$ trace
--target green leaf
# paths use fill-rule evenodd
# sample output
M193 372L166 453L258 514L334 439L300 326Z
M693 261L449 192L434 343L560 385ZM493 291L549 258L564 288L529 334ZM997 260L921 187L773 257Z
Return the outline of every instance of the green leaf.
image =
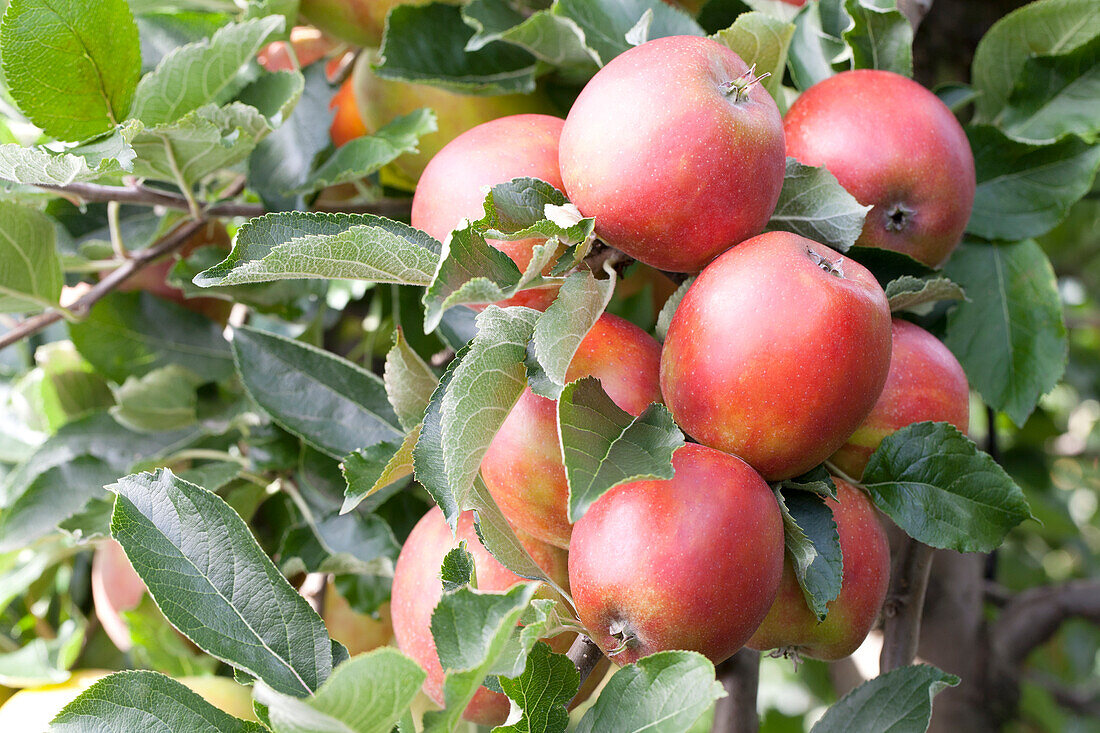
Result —
M777 205L766 227L766 231L789 231L846 253L861 234L866 216L872 207L862 205L840 185L834 175L824 167L815 167L803 165L793 158L787 158L785 177Z
M666 651L651 655L618 670L610 679L594 704L585 714L577 727L577 733L681 733L689 729L716 700L727 695L724 688L715 678L714 668L710 661L698 653L685 651Z
M110 411L117 421L127 427L138 432L152 432L184 428L197 422L197 406L198 400L196 389L202 382L194 373L179 365L172 364L150 372L141 377L129 376L116 393L118 403Z
M1100 145L1091 146L1079 138L1068 136L1051 145L1038 146L1014 141L990 126L971 126L966 129L974 153L977 183L974 206L966 231L985 238L1013 241L1044 234L1064 219L1070 207L1090 190L1100 163Z
M168 733L261 733L267 729L258 723L241 720L222 711L179 682L157 672L132 670L115 673L95 682L58 713L50 727L51 733L84 733L91 731L156 730Z
M616 278L613 271L609 271L609 278L597 281L590 271L579 271L566 278L556 299L537 320L528 350L527 366L528 372L528 385L534 393L552 399L557 399L565 388L567 371L579 345L604 311L614 291Z
M0 553L12 551L28 546L38 539L56 530L58 524L78 511L92 498L101 494L105 485L118 477L114 468L98 458L82 456L45 470L34 478L23 492L0 515Z
M476 570L473 557L467 549L467 542L463 539L457 547L451 550L445 555L440 572L444 593L450 593L469 586L476 588Z
M312 193L327 187L358 180L374 173L403 154L417 152L420 138L437 130L436 115L432 110L424 108L396 118L373 134L355 138L337 149L318 169L313 172L305 183L294 190L295 193Z
M502 593L483 593L466 588L444 595L432 613L431 630L445 676L443 686L445 711L427 713L424 717L425 733L453 730L462 712L504 653L511 647L512 637L517 632L516 625L532 600L539 587L539 583L520 583Z
M537 278L557 247L552 242L537 247L526 272L522 273L507 254L489 245L481 232L468 220L458 229L454 230L444 244L434 279L424 293L423 302L425 307L424 332L429 333L437 328L445 311L456 305L475 303L495 303L511 297L524 285Z
M827 604L837 598L841 590L843 575L842 552L837 528L832 511L821 496L811 491L796 490L783 492L777 490L776 495L784 520L785 546L791 558L794 572L810 609L821 622L828 614Z
M476 51L495 41L503 41L522 48L540 60L556 68L558 74L575 81L585 81L599 69L599 56L585 44L585 35L576 22L562 13L562 6L557 4L529 15L522 12L506 0L473 0L463 7L463 20L476 31L465 46L468 51Z
M658 315L655 330L657 339L663 342L676 311L683 298L694 281L694 275L684 280L667 300L662 307Z
M520 720L513 724L494 728L493 733L553 733L566 730L569 720L566 706L577 693L581 679L576 668L567 656L553 653L547 644L539 642L530 651L523 674L514 679L501 677L499 681L504 693L524 712Z
M405 337L402 329L398 327L394 334L394 344L386 356L383 376L387 397L405 431L412 431L422 420L432 394L438 385L439 379L432 370L411 347Z
M88 414L106 409L115 403L108 382L85 360L78 354L71 341L53 341L36 348L34 358L38 366L13 385L13 397L17 394L35 415L27 420L27 427L52 434L65 424Z
M130 142L140 127L138 123L128 122L108 134L61 152L54 151L44 146L26 147L16 144L0 144L0 178L23 184L33 185L64 186L74 182L92 181L112 174L130 170L136 154Z
M58 301L63 281L61 266L55 248L55 230L53 221L44 214L34 209L10 202L0 201L0 260L6 265L0 269L0 313L15 313L41 309Z
M160 368L173 364L185 367L203 379L218 381L232 375L232 357L220 325L179 305L143 292L122 293L115 291L97 302L83 321L69 324L69 333L79 352L101 373L116 382L124 382L128 376L141 376Z
M617 406L606 393L596 377L585 377L566 386L558 403L558 417L564 462L570 490L568 513L570 522L576 522L598 498L617 485L644 479L671 479L674 474L672 460L674 452L684 444L684 437L663 405L654 403L636 418Z
M892 312L905 311L924 312L932 304L946 300L959 301L967 300L962 287L945 277L919 278L906 275L891 281L885 289L886 295Z
M883 288L896 279L906 276L923 277L934 275L937 271L906 254L882 248L855 245L846 252L847 256L870 270Z
M248 160L248 187L259 195L269 210L276 211L307 208L302 197L289 193L307 181L319 156L333 144L330 134L334 113L329 105L333 97L333 90L326 77L324 63L316 63L302 69L303 87L301 97L292 114L274 131L256 146Z
M484 216L473 225L487 236L496 239L513 241L537 237L556 237L560 242L570 245L584 242L593 236L594 218L582 218L579 212L560 191L547 182L532 177L518 177L490 188L483 203Z
M686 12L658 0L609 0L602 2L591 0L556 0L553 12L573 21L581 31L586 44L602 66L632 47L625 35L635 26L648 10L654 15L647 34L649 40L670 36L683 35L704 36L705 32Z
M888 730L892 733L924 733L927 729L932 715L932 698L946 687L959 685L959 678L928 665L915 665L900 668L879 676L859 686L826 711L825 715L813 726L810 733L847 733L864 730Z
M316 691L332 670L332 648L322 620L279 572L255 540L244 521L217 495L175 477L168 468L124 477L110 487L117 495L111 530L166 617L201 649L289 695L304 696Z
M897 9L897 0L845 0L845 8L853 20L853 26L843 33L843 37L852 50L853 68L860 69L866 68L885 70L912 77L912 55L913 29L907 18Z
M67 141L83 140L106 132L123 120L130 108L141 69L140 49L136 24L125 0L102 0L92 3L81 0L11 0L0 25L0 46L4 47L0 64L11 96L24 114L50 136Z
M1100 34L1089 42L1063 55L1036 56L1028 59L1000 117L1002 128L1008 136L1020 141L1035 143L1050 143L1067 134L1076 134L1094 143L1100 128Z
M94 413L64 425L44 443L23 463L9 473L0 484L0 506L7 506L26 491L33 481L49 469L67 464L84 455L93 456L110 465L117 475L126 472L139 461L163 458L192 443L203 433L197 428L160 433L146 434L135 433L121 426L104 411Z
M248 158L254 147L272 131L272 124L255 108L239 102L234 102L221 107L211 103L188 113L176 121L147 128L136 134L132 143L137 156L133 165L133 173L138 176L173 183L188 191L209 174L234 166Z
M469 498L482 458L493 438L526 385L525 350L539 313L528 308L490 306L477 316L478 333L450 364L432 397L424 418L424 423L414 454L415 476L432 495L453 527L461 511L469 507Z
M0 684L13 688L34 687L65 682L70 676L69 670L77 660L85 640L85 628L69 618L61 624L54 639L36 638L13 651L0 655Z
M384 647L353 658L338 666L314 696L303 699L281 694L262 684L256 686L256 699L268 707L268 716L273 728L280 733L389 733L416 696L425 678L425 673L416 663L394 648Z
M342 468L347 485L346 496L341 512L348 512L383 489L408 476L413 473L413 452L420 434L420 426L416 425L398 445L396 441L387 441L355 451L344 458Z
M875 504L914 539L934 547L962 552L988 552L1000 545L1008 531L1032 515L1020 488L990 456L978 450L971 440L948 423L921 422L903 428L885 438L870 459L861 480Z
M1053 388L1063 374L1067 352L1067 338L1054 271L1042 250L1032 239L1023 242L994 246L964 242L956 251L945 267L945 273L966 290L968 300L957 305L948 314L945 343L962 364L972 388L978 391L987 404L1008 414L1017 425L1023 425L1041 395Z
M322 451L338 459L360 448L388 441L400 441L403 437L396 415L387 400L382 380L358 365L310 345L248 327L234 330L233 349L239 375L251 397L282 427Z
M491 43L468 53L466 47L475 31L463 23L461 8L444 3L433 3L424 6L396 5L388 16L378 64L375 68L377 75L386 79L434 84L459 93L484 94L531 93L535 87L536 59L525 51L506 43Z
M775 97L779 92L787 62L787 54L795 29L794 24L777 19L761 12L754 12L740 14L730 27L715 34L711 37L728 47L736 53L750 66L755 66L757 75L770 74L761 84Z
M1003 17L983 36L976 49L971 74L974 87L979 93L976 102L977 121L992 121L1006 105L1029 59L1036 56L1060 55L1071 52L1100 34L1100 16L1096 13L1095 0L1042 0L1024 6Z
M239 231L232 251L225 261L199 274L194 281L196 285L205 287L301 278L336 278L425 285L431 282L438 262L441 245L428 235L407 225L374 215L363 215L287 212L267 215L248 221Z
M241 79L238 73L243 65L253 59L269 36L282 30L286 21L278 15L223 26L209 39L204 39L179 47L164 58L154 71L142 78L135 95L132 115L150 127L174 122L189 112L211 103L220 105L230 100L228 96L241 89L233 86Z
M773 483L772 487L776 490L807 491L825 497L837 500L837 489L835 483L826 466L822 464L799 476Z
M544 572L533 559L518 538L511 526L505 518L479 475L475 480L473 490L468 498L469 507L476 512L475 529L482 543L495 559L518 576L543 582L564 598L569 598L569 594Z
M844 0L819 0L805 4L795 19L795 31L789 50L789 66L792 78L798 89L803 91L836 73L836 67L850 68L852 53L844 38L845 34L855 26L853 20L846 10Z

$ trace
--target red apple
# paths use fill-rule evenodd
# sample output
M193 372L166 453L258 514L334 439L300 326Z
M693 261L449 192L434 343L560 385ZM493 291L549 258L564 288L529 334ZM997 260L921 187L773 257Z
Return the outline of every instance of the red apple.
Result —
M442 687L444 674L430 629L431 616L442 595L440 568L446 554L464 539L474 559L478 589L488 591L502 591L524 580L501 565L482 545L475 532L472 511L461 514L455 539L441 510L433 506L415 526L403 546L396 564L391 595L391 610L394 634L399 648L422 666L427 673L424 692L440 705L443 701ZM506 696L481 687L464 712L465 719L485 725L499 725L506 719L510 704ZM564 588L567 584L566 552L521 536L524 545L538 564Z
M511 525L543 541L562 548L569 548L572 528L567 517L568 488L557 429L557 403L525 389L493 440L481 464L481 473L487 487ZM659 383L660 345L640 328L614 315L604 313L583 339L570 365L566 378L571 381L587 376L596 376L607 393L620 408L637 417L651 402L661 402Z
M734 654L752 635L773 603L782 573L784 546L782 517L771 489L747 464L732 455L690 443L673 454L674 478L662 481L641 481L617 486L598 499L575 525L569 556L569 578L576 609L593 639L616 664L627 664L649 654L668 649L695 650L717 663Z
M820 244L791 233L770 232L748 240L718 258L700 274L683 298L670 324L662 354L661 387L666 403L680 426L700 443L738 455L770 481L797 476L822 462L839 448L868 415L883 389L890 362L890 310L884 293L872 274L860 264Z
M839 596L827 605L827 618L819 622L808 606L789 559L785 560L782 579L776 599L763 622L747 643L750 648L761 650L777 648L824 660L840 659L853 653L861 644L873 626L885 599L890 575L890 553L886 534L871 503L864 493L841 480L834 478L838 491L838 500L826 499L836 521L843 559L843 580Z
M139 605L147 589L144 583L133 568L122 547L115 539L108 539L101 543L94 553L91 574L91 588L96 615L105 632L118 649L124 652L129 651L132 646L129 627L121 616L121 612L133 610Z
M660 270L696 272L724 250L761 231L775 208L784 177L785 153L781 116L775 103L741 58L724 45L703 37L678 36L658 39L640 45L615 58L589 81L571 109L562 132L560 164L567 195L585 216L595 216L597 234L610 245Z
M970 216L975 192L974 160L966 135L949 108L920 84L890 71L857 70L840 73L813 86L802 94L787 113L784 124L788 154L806 165L826 166L859 202L872 206L857 244L900 251L934 268L944 262L958 244Z
M965 433L969 423L969 387L965 373L954 355L934 336L918 326L900 319L892 321L892 354L888 377L882 392L871 413L849 438L846 444L831 457L830 461L849 476L860 477L870 457L885 437L913 423L925 421L947 421Z
M382 181L387 185L413 190L429 161L446 145L462 133L482 123L509 115L535 113L554 113L554 107L540 90L526 95L479 96L458 94L434 86L381 79L371 69L372 53L361 53L355 66L352 79L361 118L368 132L372 134L395 118L425 107L433 109L437 114L438 131L423 136L419 143L419 153L403 155L381 170ZM503 147L507 141L498 141Z
M443 242L463 219L477 220L483 216L483 203L488 187L519 177L532 177L542 179L560 190L563 186L558 168L558 143L563 122L560 118L538 114L523 114L509 116L483 123L459 135L435 155L425 169L417 186L412 205L411 224ZM533 246L546 240L535 238L516 241L489 240L489 244L506 253L522 271L530 264ZM523 305L543 310L556 298L556 290L548 289L522 291L501 305Z

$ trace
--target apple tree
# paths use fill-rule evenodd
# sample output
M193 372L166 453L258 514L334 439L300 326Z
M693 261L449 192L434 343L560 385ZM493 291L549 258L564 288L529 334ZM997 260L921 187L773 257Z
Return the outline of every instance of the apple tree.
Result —
M12 731L492 732L1074 730L1095 724L1100 631L1100 469L1100 187L1100 16L1093 0L935 4L928 0L470 0L464 3L350 0L0 0L0 722Z

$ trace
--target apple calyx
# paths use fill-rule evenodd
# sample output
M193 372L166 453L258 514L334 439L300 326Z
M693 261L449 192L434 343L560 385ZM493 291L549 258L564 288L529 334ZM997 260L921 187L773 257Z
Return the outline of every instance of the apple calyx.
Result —
M771 72L765 72L758 76L755 72L756 66L754 63L745 73L735 79L723 83L720 88L727 95L734 95L734 102L737 103L745 101L752 88L767 78L771 76Z
M898 232L903 231L907 228L913 217L916 211L902 204L898 203L889 208L886 215L886 221L885 226L888 231L893 231Z
M791 660L793 666L796 672L802 661L801 651L801 647L794 645L774 649L767 655L772 658L781 658Z
M811 248L807 248L806 251L810 259L821 269L825 272L844 279L844 274L841 266L843 260L832 261Z
M634 643L637 639L637 635L626 621L620 620L616 620L610 624L608 631L610 636L621 643L613 649L606 652L609 658L622 653Z

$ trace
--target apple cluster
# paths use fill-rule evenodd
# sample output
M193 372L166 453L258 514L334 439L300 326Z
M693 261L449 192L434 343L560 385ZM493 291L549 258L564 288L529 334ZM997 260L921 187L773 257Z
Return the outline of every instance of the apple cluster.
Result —
M537 177L564 191L604 242L654 269L696 275L672 318L663 344L624 319L605 313L581 341L566 378L596 377L617 406L636 417L653 402L663 402L690 441L673 455L674 478L623 483L601 496L575 524L567 516L568 488L553 401L525 389L485 454L480 471L489 491L534 559L572 596L580 621L612 662L623 665L663 649L689 649L720 663L742 647L790 649L825 660L851 655L873 627L886 595L890 563L886 532L857 480L883 437L918 420L946 421L967 430L969 385L959 364L935 336L892 315L883 288L867 268L836 250L791 232L765 231L781 192L787 157L829 170L869 211L858 245L900 251L934 268L945 260L960 240L974 197L974 163L966 137L951 112L934 95L907 78L885 71L843 72L803 92L784 117L754 70L726 46L708 38L677 36L645 42L611 61L584 87L565 120L539 114L514 115L486 122L455 138L432 158L418 181L411 224L443 241L462 220L480 218L485 188L519 177ZM826 462L836 473L837 499L829 499L843 554L843 587L822 622L811 612L785 551L783 517L770 483L797 477ZM440 597L439 566L455 542L438 508L431 510L410 534L397 564L391 600L397 644L428 670L427 694L441 702L442 673L429 628L432 610ZM459 522L458 538L469 540L481 589L502 590L520 580L480 547L468 513ZM508 709L506 698L483 688L465 713L480 723L500 723ZM537 241L491 242L524 269ZM549 306L554 292L527 290L501 305Z

